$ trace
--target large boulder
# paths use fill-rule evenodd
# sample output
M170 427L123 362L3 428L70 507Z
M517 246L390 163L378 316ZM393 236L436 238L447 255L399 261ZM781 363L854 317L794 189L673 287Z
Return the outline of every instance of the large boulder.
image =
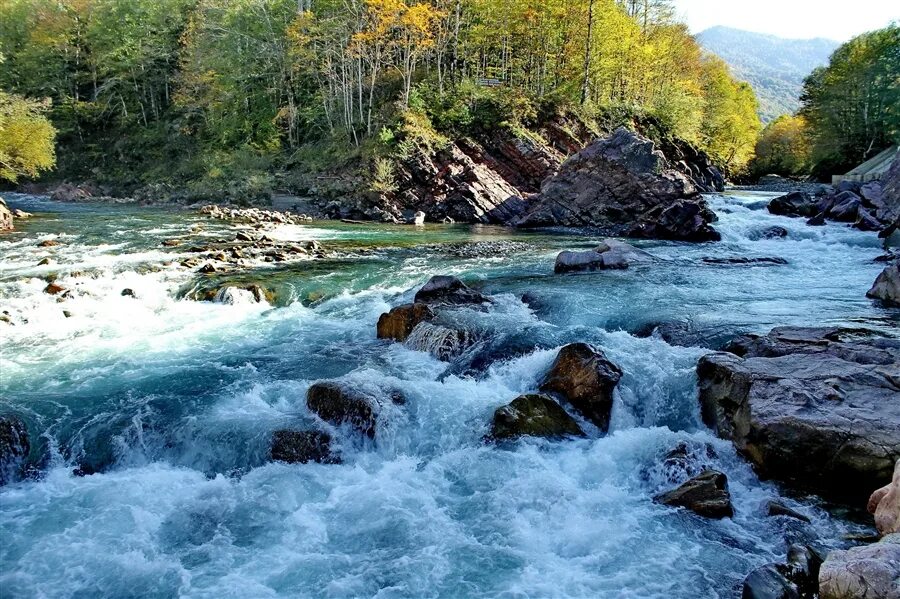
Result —
M433 276L415 295L414 302L435 305L478 305L489 301L487 297L469 287L457 278L452 276Z
M818 552L806 545L794 544L789 547L786 562L766 564L752 571L743 581L742 599L815 599L818 595L818 578L823 560Z
M868 511L874 515L876 528L880 535L886 535L900 533L900 459L895 466L892 482L877 490L871 495L867 506Z
M657 496L654 501L670 506L686 508L704 517L719 519L733 516L733 509L727 485L727 478L725 474L715 470L706 470L697 476L690 479L675 489Z
M331 453L331 436L326 432L314 430L296 430L284 429L273 432L270 451L272 460L288 463L303 463L314 462L331 464L340 463L341 459Z
M13 214L8 207L4 200L0 197L0 231L14 230L14 219Z
M622 375L622 370L608 359L603 352L586 343L575 343L562 347L540 386L540 390L546 393L557 394L604 432L608 431L613 401L614 390Z
M876 207L876 216L881 222L888 223L894 222L900 220L900 153L898 153L887 172L880 181L881 185L879 202Z
M555 438L570 436L585 436L577 423L560 405L546 395L530 394L520 396L507 405L497 409L494 414L491 427L490 437L499 440L528 436Z
M637 236L660 236L669 239L704 240L717 237L709 224L714 218L692 181L682 173L670 166L665 157L648 138L622 128L608 137L594 142L565 161L554 176L549 177L543 182L540 194L530 201L527 214L516 223L523 227L552 226L595 227L615 233L627 233Z
M30 450L29 438L25 424L21 419L15 416L0 416L0 486L15 481L20 477L24 470L25 460Z
M309 388L306 399L308 408L326 422L337 426L345 423L350 425L370 438L374 438L381 405L379 399L357 390L343 383L331 381L317 382Z
M900 595L900 534L890 535L875 544L830 552L819 571L819 599L897 599Z
M811 329L779 327L765 336L743 336L725 347L730 351L706 355L697 363L702 419L721 437L730 439L764 477L772 478L805 491L813 491L836 500L863 501L862 491L877 488L891 480L895 462L900 456L900 340L876 337L854 338L838 329Z
M862 199L855 193L851 191L843 191L836 195L832 200L832 204L826 213L827 217L834 220L844 222L854 222L858 216L858 212L862 206Z
M770 201L768 205L768 211L773 214L784 216L815 217L820 212L815 200L809 193L798 191L794 191L785 195L777 197Z
M428 305L423 303L415 303L398 306L392 309L387 313L381 315L377 324L377 339L389 339L402 342L407 339L418 324L434 319L434 313Z
M880 300L890 305L900 306L900 261L895 261L894 263L886 267L876 279L872 287L866 294L869 298Z

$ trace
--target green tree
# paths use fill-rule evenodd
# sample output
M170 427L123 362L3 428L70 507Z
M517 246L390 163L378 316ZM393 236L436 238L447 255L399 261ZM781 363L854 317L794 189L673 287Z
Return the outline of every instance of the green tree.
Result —
M54 143L56 131L45 115L49 106L48 102L38 102L0 91L0 179L15 183L21 177L35 177L41 172L51 169L55 163Z
M769 174L776 174L784 176L798 176L808 173L810 166L810 148L806 120L801 116L783 115L767 125L760 135L755 147L755 156L751 164L751 172L758 176Z

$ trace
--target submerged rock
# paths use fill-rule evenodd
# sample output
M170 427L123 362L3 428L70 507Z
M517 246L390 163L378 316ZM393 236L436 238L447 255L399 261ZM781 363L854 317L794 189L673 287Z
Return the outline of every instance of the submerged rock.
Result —
M604 432L608 431L613 399L613 392L623 373L620 368L606 358L603 352L585 343L574 343L562 348L540 386L541 391L558 395Z
M656 502L675 507L684 507L704 517L719 519L733 516L733 509L727 485L727 478L725 474L715 470L706 470L699 475L690 479L676 489L662 494L655 498Z
M743 582L741 599L800 599L800 594L796 585L783 574L778 564L770 563L757 568L748 575Z
M762 237L766 239L771 239L784 238L788 237L789 232L786 228L779 226L773 226L768 228L762 232Z
M758 265L762 264L775 265L784 265L788 264L787 260L779 257L703 257L702 261L709 264L738 265Z
M314 383L307 392L307 407L325 421L336 426L347 423L370 438L375 438L378 415L381 409L381 402L376 398L353 388L343 383L332 381ZM396 403L403 403L403 397L398 395L391 398Z
M303 463L314 462L330 464L336 464L341 462L340 458L331 453L331 436L326 432L315 430L309 430L300 431L286 429L273 432L270 453L272 460L290 463Z
M438 275L431 278L415 295L414 302L419 303L438 305L444 304L453 305L482 304L489 301L487 297L469 287L457 278L452 276L442 276Z
M22 420L15 416L0 416L0 486L19 479L24 471L25 460L30 450L30 444L26 426Z
M887 304L900 306L900 261L897 261L886 267L876 279L872 287L866 294L867 297L880 300Z
M900 456L900 340L875 337L843 340L848 335L838 329L777 328L764 337L750 335L739 338L726 347L731 353L712 353L700 359L697 369L702 418L719 436L730 440L753 463L760 475L837 500L860 500L860 491L879 487L891 478L895 462Z
M576 422L560 405L546 395L531 394L518 397L509 404L496 410L492 421L490 437L499 440L527 436L555 438L570 436L584 436L583 432Z
M563 251L557 256L554 269L555 273L559 273L613 269L624 269L635 263L644 263L653 261L652 255L629 244L612 239L605 239L596 249L582 252Z
M543 181L540 194L530 202L527 213L517 224L524 227L550 226L596 227L626 231L632 236L692 240L706 240L719 238L709 225L714 218L692 181L682 173L670 166L664 156L649 139L622 128L608 137L594 142L564 162L556 174Z
M809 517L789 507L778 501L773 501L767 502L767 515L771 517L776 517L781 516L796 519L808 523L812 522Z
M425 303L414 303L398 306L380 316L377 325L377 339L391 339L402 343L407 339L418 324L434 319L434 311Z
M896 599L900 593L900 534L893 534L872 545L856 547L844 551L840 550L829 553L819 572L819 599Z

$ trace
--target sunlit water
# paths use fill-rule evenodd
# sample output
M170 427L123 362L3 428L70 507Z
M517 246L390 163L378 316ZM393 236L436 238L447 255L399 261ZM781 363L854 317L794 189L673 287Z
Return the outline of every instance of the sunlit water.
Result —
M338 257L277 267L262 266L243 277L278 291L275 306L238 301L232 305L176 299L200 277L170 262L189 256L183 248L198 239L222 237L227 226L190 213L108 206L55 204L35 197L8 196L10 203L38 214L0 238L0 310L8 311L14 326L0 324L0 413L18 414L28 422L39 477L0 488L0 588L4 597L735 597L744 574L759 564L783 558L787 541L806 540L831 548L860 527L828 513L814 498L790 497L784 501L813 515L812 525L765 517L765 503L784 492L758 478L727 442L715 439L699 420L694 367L705 348L671 346L659 337L632 335L659 322L684 322L713 346L743 331L764 332L777 325L850 325L895 332L899 313L871 303L863 296L880 270L878 238L837 224L816 228L765 212L765 194L711 197L724 241L714 244L640 243L659 260L623 271L564 276L552 275L556 252L594 246L599 238L465 226L394 227L319 223L278 229L280 239L316 239ZM561 442L526 440L498 448L482 442L494 409L533 389L561 346L574 340L594 343L626 372L616 394L610 434ZM433 274L455 274L497 299L489 312L462 310L455 316L478 334L479 344L450 363L374 336L378 315L407 300ZM375 443L317 421L304 404L309 384L336 377L378 392L403 391L407 404L384 409ZM727 473L736 511L734 519L711 521L655 504L651 498L689 476L661 466L664 454L686 441L700 461ZM266 460L271 432L285 426L331 430L345 462L341 465L284 465ZM781 257L788 265L711 265L702 257ZM42 291L52 273L75 296L62 302ZM789 229L786 239L763 239L762 232L775 224ZM162 239L185 238L185 246L164 249ZM46 239L58 239L59 247L37 247ZM75 477L76 466L97 474Z

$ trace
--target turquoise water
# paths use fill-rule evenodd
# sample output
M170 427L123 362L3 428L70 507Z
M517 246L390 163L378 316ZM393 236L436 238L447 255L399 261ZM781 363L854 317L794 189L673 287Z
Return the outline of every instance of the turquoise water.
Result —
M205 278L177 265L192 243L234 235L225 225L188 212L118 206L54 203L38 197L12 196L6 200L38 215L0 238L0 309L9 312L13 326L0 324L0 413L16 413L28 422L39 477L0 488L0 586L7 597L734 597L744 575L757 565L783 557L787 539L814 540L828 547L859 527L829 514L814 498L788 497L784 501L813 515L811 526L764 517L766 501L783 494L775 485L760 481L727 443L714 438L699 420L694 367L704 348L671 346L657 335L635 336L659 322L680 322L714 344L743 331L764 332L777 325L853 325L895 332L900 314L867 301L865 292L880 271L878 238L835 224L817 228L765 212L766 194L711 195L723 241L715 244L639 243L659 260L627 270L568 276L553 276L553 260L560 250L593 247L600 238L469 226L409 227L328 223L280 227L271 235L290 240L319 240L328 257L277 266L258 264L235 278L276 290L274 305L241 302L231 305L177 299ZM589 439L558 442L528 440L500 448L482 443L493 410L534 387L561 345L575 341L593 342L624 370L607 437L586 425ZM489 312L462 310L458 315L481 341L450 364L413 348L374 339L378 315L407 300L433 274L454 274L497 299ZM661 466L662 456L681 442L687 442L702 463L728 473L736 518L710 522L657 505L651 497L686 478ZM337 377L379 393L401 390L408 403L385 409L375 443L319 422L305 407L305 391L314 381ZM266 462L270 435L277 428L311 426L332 431L343 456L343 465L287 465ZM712 265L702 257L784 257L788 265ZM43 292L48 274L75 294L62 302ZM762 231L775 224L789 229L787 239L763 239ZM171 237L184 239L182 247L161 247ZM38 247L47 238L62 242L56 247ZM74 476L76 466L95 475Z

